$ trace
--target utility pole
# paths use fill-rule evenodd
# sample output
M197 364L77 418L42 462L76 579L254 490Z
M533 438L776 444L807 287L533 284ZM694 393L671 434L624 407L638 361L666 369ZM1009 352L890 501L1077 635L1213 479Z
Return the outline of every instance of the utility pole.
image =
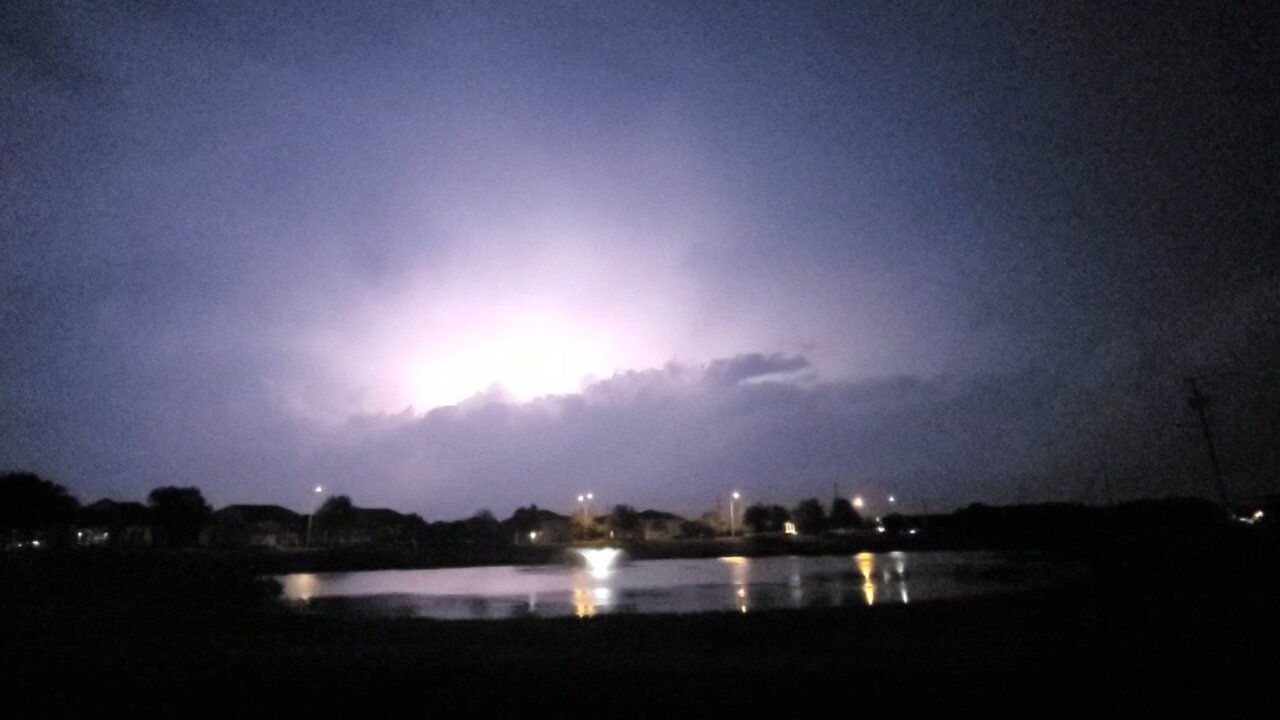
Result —
M1190 388L1191 396L1188 401L1189 405L1197 414L1200 421L1216 483L1218 493L1221 501L1228 513L1232 513L1231 507L1223 478L1219 460L1206 412L1206 408L1210 402L1210 397L1202 394L1200 391L1195 377L1190 377L1185 379Z
M1105 501L1108 506L1115 505L1115 500L1112 491L1110 481L1107 473L1104 469L1100 478Z
M323 487L318 485L314 488L313 501L311 511L308 516L306 537L306 541L305 547L309 549L311 545L312 537L312 530L314 518L319 506L319 498L323 491Z

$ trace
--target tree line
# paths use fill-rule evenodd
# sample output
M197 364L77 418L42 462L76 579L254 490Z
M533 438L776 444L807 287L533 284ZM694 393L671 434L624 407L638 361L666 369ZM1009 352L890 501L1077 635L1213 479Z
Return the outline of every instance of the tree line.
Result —
M536 538L540 532L558 540L643 537L646 524L657 520L669 523L667 537L700 538L726 534L731 524L757 534L782 533L787 523L793 523L797 532L808 534L861 527L864 521L845 498L834 499L828 511L817 499L807 499L790 510L779 505L752 504L730 522L714 511L692 520L657 511L639 511L627 504L614 505L604 516L560 515L531 505L517 508L508 520L499 520L486 509L464 519L429 523L416 515L358 508L347 495L329 496L311 518L285 511L306 523L307 544L314 538L318 544L347 542L372 522L395 526L394 539L409 542L494 542ZM85 518L86 510L65 487L30 472L13 472L0 475L0 539L9 544L37 541L42 534L51 544ZM146 517L129 521L146 525L152 530L152 544L167 547L189 547L200 543L203 532L214 524L215 510L196 486L166 486L151 490L140 510ZM559 527L564 536L551 534ZM369 513L382 513L371 521Z
M293 533L294 540L284 546L404 545L437 544L498 544L608 539L615 540L705 538L727 535L731 528L757 535L793 533L804 535L866 531L891 537L911 535L914 542L979 547L1041 547L1097 541L1136 531L1178 532L1211 527L1227 520L1220 505L1194 497L1131 501L1108 507L1061 503L991 507L976 503L945 515L862 517L847 499L835 498L827 505L811 497L790 508L775 504L751 504L729 521L717 510L693 520L654 510L639 511L628 505L617 505L601 516L563 515L531 505L519 508L504 521L485 509L461 520L427 522L416 514L357 507L347 495L330 496L311 517L273 506L230 506L216 513L197 487L166 486L152 490L143 503L111 503L118 509L131 511L129 520L116 523L147 526L147 544L178 549L203 544L233 544L225 533L253 520L235 519L233 511L273 511L284 531ZM0 474L0 547L70 543L98 503L85 508L63 486L25 471ZM1239 518L1260 529L1273 529L1280 509L1267 504ZM211 528L224 534L209 537Z

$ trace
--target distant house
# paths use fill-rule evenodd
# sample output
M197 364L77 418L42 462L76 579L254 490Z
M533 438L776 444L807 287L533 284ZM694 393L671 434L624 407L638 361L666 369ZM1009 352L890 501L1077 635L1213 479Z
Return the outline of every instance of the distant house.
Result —
M645 540L671 540L680 536L685 522L684 518L674 514L655 510L640 511L641 537Z
M573 522L571 518L546 509L536 509L536 516L533 520L533 529L526 531L515 539L520 544L545 543L562 543L571 541L573 537Z
M213 544L231 547L293 548L302 546L305 541L306 517L281 506L271 505L231 505L214 512L214 521L210 539Z
M153 541L151 510L144 505L136 502L120 502L104 499L79 509L73 540L76 544L82 546L150 546Z
M329 519L322 515L317 516L314 534L316 543L332 546L354 547L416 546L425 533L427 526L424 520L416 514L406 514L386 508L365 508L351 507L349 515Z

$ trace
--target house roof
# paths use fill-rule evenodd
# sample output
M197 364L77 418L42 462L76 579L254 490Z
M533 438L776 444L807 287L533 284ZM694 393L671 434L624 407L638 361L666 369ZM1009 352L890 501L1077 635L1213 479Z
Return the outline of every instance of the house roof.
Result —
M300 522L304 516L281 506L273 505L258 505L240 504L223 507L214 513L215 519L236 521L251 524L263 522L275 522L284 525Z
M389 522L396 522L408 516L395 510L387 508L353 508L353 512L356 517L362 520L368 521Z
M419 516L409 513L404 513L388 508L353 508L353 519L358 523L366 525L401 526L408 524L424 522Z
M78 514L77 526L88 527L144 525L150 523L151 512L149 508L139 502L119 502L108 499L103 499L81 508Z
M642 519L649 521L684 521L683 517L672 513L650 509L639 512Z

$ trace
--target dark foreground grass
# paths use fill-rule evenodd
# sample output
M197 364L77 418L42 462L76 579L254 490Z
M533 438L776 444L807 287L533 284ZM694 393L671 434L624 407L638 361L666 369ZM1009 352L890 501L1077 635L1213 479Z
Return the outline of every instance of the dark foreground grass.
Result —
M11 717L109 713L305 717L347 712L385 716L457 716L496 710L504 716L552 714L622 716L740 711L785 718L829 707L834 715L864 714L875 709L915 715L945 704L1027 712L1033 716L1080 708L1092 716L1119 713L1122 708L1236 704L1253 697L1270 704L1280 677L1274 597L1253 591L1226 599L1194 591L1113 595L1086 587L1046 594L888 607L776 612L755 615L649 616L456 622L340 619L272 611L123 613L41 620L6 626L2 667L6 696L35 702Z

